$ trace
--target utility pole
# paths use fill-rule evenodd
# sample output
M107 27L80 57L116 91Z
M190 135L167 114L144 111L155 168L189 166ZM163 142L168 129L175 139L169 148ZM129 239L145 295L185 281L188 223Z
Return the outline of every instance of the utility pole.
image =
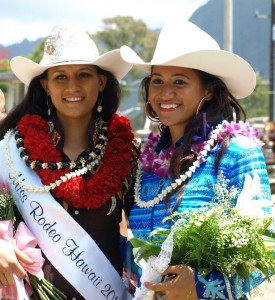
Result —
M226 50L232 52L233 50L233 0L224 0L224 50Z
M269 103L270 109L270 113L269 117L270 121L274 121L275 119L275 91L274 73L275 53L274 55L275 47L275 9L274 5L275 5L274 0L271 0L271 19L270 38L270 66L269 73L270 71L269 77L269 81L270 89L269 87L270 93Z
M271 9L270 10L270 15L262 14L258 11L255 12L255 16L259 19L269 19L270 21L270 51L269 70L269 121L275 121L275 79L274 75L275 67L274 69L275 63L275 52L274 54L275 48L275 0L270 0Z

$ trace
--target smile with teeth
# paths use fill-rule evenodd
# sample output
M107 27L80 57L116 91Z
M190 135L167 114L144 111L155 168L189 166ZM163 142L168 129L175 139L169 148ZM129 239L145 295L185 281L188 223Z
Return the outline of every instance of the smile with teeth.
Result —
M73 97L69 98L64 98L65 101L71 102L75 102L80 101L84 99L83 97Z
M160 104L160 107L164 109L173 109L178 107L180 105L178 104Z

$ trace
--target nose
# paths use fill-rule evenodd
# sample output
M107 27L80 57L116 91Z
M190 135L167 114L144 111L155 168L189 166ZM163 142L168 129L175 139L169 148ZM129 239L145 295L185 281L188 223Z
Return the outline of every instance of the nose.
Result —
M164 84L162 87L160 95L161 96L163 100L169 100L174 97L174 91L173 87L169 84Z
M72 92L78 91L80 90L80 86L78 80L75 78L70 78L67 82L67 88L66 86L67 91Z

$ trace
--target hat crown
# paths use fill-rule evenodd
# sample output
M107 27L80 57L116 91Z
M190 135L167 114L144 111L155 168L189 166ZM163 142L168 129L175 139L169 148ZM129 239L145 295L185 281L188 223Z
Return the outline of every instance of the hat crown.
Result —
M45 42L43 58L40 62L40 66L45 66L63 63L64 62L89 62L93 61L99 57L99 53L96 45L89 36L88 34L76 26L69 22L64 22L59 25L54 27L50 35Z
M160 33L153 58L151 62L152 64L156 64L164 62L169 61L183 55L197 51L206 50L220 50L218 43L209 35L194 24L190 22L182 21L177 20L166 23L163 27Z

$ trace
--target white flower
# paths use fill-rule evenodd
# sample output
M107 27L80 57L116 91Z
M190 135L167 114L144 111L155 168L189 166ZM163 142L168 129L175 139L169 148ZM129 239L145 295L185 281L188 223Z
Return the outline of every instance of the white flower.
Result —
M272 202L267 200L253 200L253 198L261 193L260 184L260 180L259 176L255 173L254 174L253 180L252 178L249 174L245 174L245 180L243 188L237 200L237 202L235 208L241 213L250 217L260 218L261 219L265 217L266 217L265 213L262 208L268 207L272 207Z

